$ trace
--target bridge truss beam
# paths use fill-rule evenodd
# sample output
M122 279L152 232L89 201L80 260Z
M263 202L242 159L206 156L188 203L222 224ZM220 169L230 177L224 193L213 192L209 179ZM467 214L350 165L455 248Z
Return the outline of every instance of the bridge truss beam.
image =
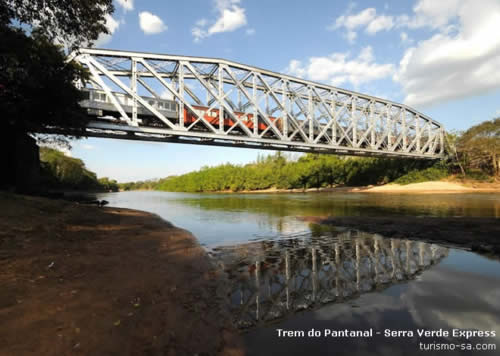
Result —
M432 159L440 158L444 152L444 128L436 121L402 104L293 77L221 59L140 53L111 50L82 48L72 53L68 60L75 60L89 69L90 81L81 85L104 91L117 111L119 121L92 120L87 129L89 136L241 147L367 156L402 156ZM153 98L159 98L160 89L175 101L178 109L176 118L167 117L147 100L139 91L146 92ZM115 93L122 93L133 99L132 111L128 112ZM138 116L138 108L145 110L155 120L153 125L145 124ZM191 121L185 121L186 111L195 119ZM218 119L210 119L216 113Z

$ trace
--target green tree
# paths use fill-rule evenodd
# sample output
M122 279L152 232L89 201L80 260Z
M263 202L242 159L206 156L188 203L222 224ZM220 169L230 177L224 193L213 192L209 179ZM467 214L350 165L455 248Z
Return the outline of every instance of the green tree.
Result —
M468 163L470 167L483 169L488 171L496 177L500 176L500 118L497 118L490 121L486 121L472 127L463 133L458 142L457 146L460 151L467 156Z
M29 26L32 29L38 29L51 41L56 40L67 43L70 48L84 44L90 45L96 40L101 33L109 33L106 23L107 18L114 10L112 0L86 0L82 1L66 0L0 0L0 24L6 25L14 22L19 25Z
M106 191L111 192L116 192L120 189L116 180L112 180L107 177L104 177L97 180L101 188Z
M0 0L0 111L2 115L3 130L0 134L0 147L8 159L4 165L7 171L0 179L0 186L16 186L17 190L31 190L30 185L36 186L36 178L26 183L24 176L37 176L39 161L32 158L37 156L37 148L33 141L27 134L31 133L56 132L77 137L84 135L87 118L85 111L78 104L83 98L72 82L88 78L83 68L74 63L66 63L66 57L61 46L55 43L64 43L71 48L83 44L90 44L97 39L100 33L107 33L106 20L113 10L112 0L88 0L84 1L64 0ZM50 141L69 145L68 138L60 137L38 136L43 141ZM30 163L19 165L21 161Z
M447 132L445 138L445 142L446 152L448 155L450 160L459 167L461 173L464 178L466 174L464 167L463 154L461 158L458 153L457 145L459 141L461 134L460 132Z
M49 129L62 129L75 136L80 136L84 134L84 128L88 121L88 116L78 103L82 99L82 95L73 84L74 79L86 79L86 73L82 67L74 63L65 63L65 54L40 32L34 31L30 37L26 36L22 30L9 28L0 28L0 35L2 39L0 43L0 110L10 131L21 133L28 132L43 132Z
M100 186L98 181L94 172L87 170L83 162L79 159L65 156L63 153L57 150L45 147L40 148L40 160L42 164L42 168L44 183L47 188L74 189L89 190L100 190Z
M470 166L480 168L487 170L496 177L500 177L500 117L492 120L483 122L468 129L459 139L457 145L458 150L467 156Z

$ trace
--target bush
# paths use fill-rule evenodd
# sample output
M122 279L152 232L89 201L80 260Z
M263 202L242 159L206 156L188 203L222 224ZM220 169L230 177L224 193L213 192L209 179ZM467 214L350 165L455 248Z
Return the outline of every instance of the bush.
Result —
M433 181L440 180L447 177L449 174L448 169L442 165L438 164L438 165L422 170L412 170L407 174L393 181L398 184L404 185L429 181Z
M480 181L490 182L493 181L493 178L482 170L471 170L466 172L466 178L469 179Z

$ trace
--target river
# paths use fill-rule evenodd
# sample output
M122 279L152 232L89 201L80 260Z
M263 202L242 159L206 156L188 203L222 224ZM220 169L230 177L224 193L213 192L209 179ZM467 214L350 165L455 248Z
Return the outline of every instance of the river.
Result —
M437 244L390 238L341 227L324 227L308 223L302 218L310 216L353 216L382 215L500 217L500 194L446 194L434 195L337 193L277 194L201 194L150 192L101 193L98 198L108 200L111 206L131 208L152 212L180 227L192 232L228 277L229 299L234 323L241 329L248 355L329 355L333 354L368 355L383 355L416 354L422 347L429 356L443 354L437 348L453 349L449 354L474 354L478 347L497 348L480 354L498 354L500 347L500 262L471 252ZM345 330L358 331L367 336L331 335ZM459 334L464 329L482 331L469 338ZM429 337L417 335L423 329L439 333Z

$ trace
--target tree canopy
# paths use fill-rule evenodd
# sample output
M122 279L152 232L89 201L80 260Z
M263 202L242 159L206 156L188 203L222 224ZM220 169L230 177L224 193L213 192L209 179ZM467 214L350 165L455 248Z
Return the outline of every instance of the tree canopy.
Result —
M63 152L43 146L40 150L40 158L42 170L42 183L46 188L57 189L85 190L102 191L118 191L118 186L117 182L106 177L98 179L95 173L87 169L82 160L66 156Z
M9 28L2 28L0 32L2 39L0 43L0 110L7 124L18 132L43 132L47 127L67 128L76 136L83 134L83 129L88 121L86 113L77 103L83 98L72 82L76 79L82 79L86 78L86 73L82 67L74 63L65 63L64 53L43 34L35 30L29 38L21 30Z
M461 151L469 165L477 168L489 170L493 175L498 176L500 175L500 117L492 120L483 122L468 129L459 139L457 143L457 148Z
M68 0L53 0L49 1L43 0L0 0L0 23L8 24L13 21L36 28L44 34L48 39L53 40L57 39L60 42L64 42L72 47L84 44L90 44L97 39L101 33L109 33L106 24L107 16L114 11L112 0L86 0L82 1Z
M419 181L422 177L426 179L433 178L440 179L447 175L447 169L438 165L424 176L415 173L433 166L437 163L421 160L403 159L343 157L324 154L307 154L302 156L297 160L292 160L280 152L263 158L259 158L256 162L241 166L229 164L220 165L215 167L204 167L198 171L192 172L179 176L168 177L160 180L151 188L168 191L185 191L190 192L260 190L271 188L286 189L299 189L329 187L343 184L353 186L386 183L393 181L407 174L412 173L412 181ZM138 185L127 184L128 189L148 188ZM400 183L411 183L407 180Z
M76 80L87 79L87 74L84 68L73 62L66 63L66 56L61 45L55 44L64 41L73 46L94 41L102 33L107 33L106 20L113 10L112 0L90 0L86 1L60 0L47 1L43 0L0 0L0 75L0 110L4 119L4 123L10 126L9 131L38 133L54 129L73 136L83 136L88 119L85 110L78 106L83 97L73 84ZM63 139L56 142L68 142Z

